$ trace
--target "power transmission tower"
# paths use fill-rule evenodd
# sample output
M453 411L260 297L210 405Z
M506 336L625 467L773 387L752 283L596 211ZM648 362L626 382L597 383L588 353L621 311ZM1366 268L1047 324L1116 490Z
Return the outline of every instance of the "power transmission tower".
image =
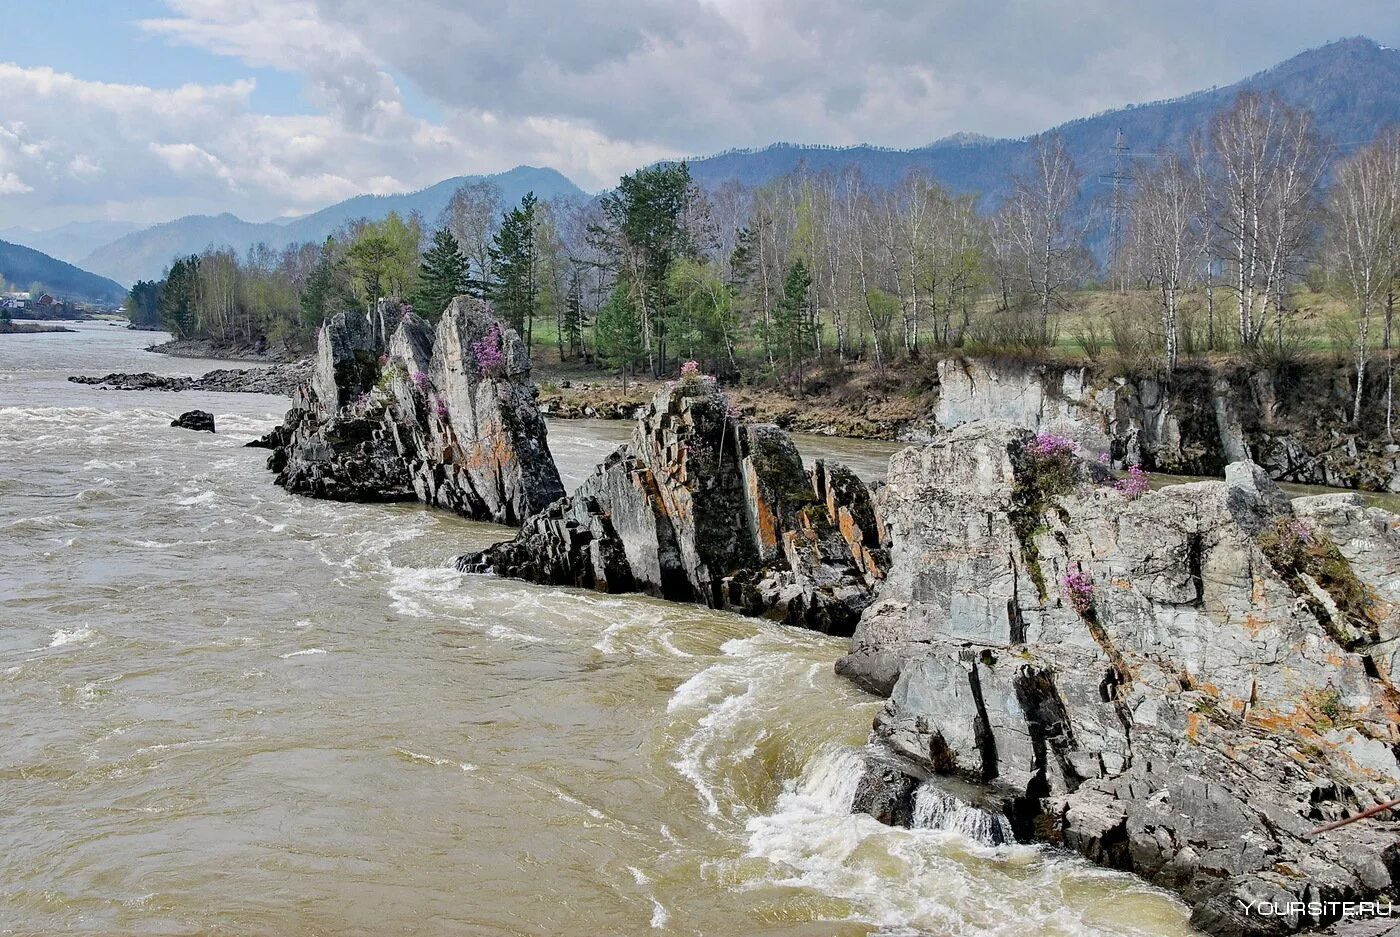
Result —
M1130 180L1124 168L1124 161L1129 149L1123 132L1120 127L1116 132L1114 143L1110 148L1112 155L1112 170L1107 179L1112 188L1110 235L1110 264L1116 288L1122 292L1127 289L1125 268L1121 256L1124 222L1126 208L1124 201L1125 190Z

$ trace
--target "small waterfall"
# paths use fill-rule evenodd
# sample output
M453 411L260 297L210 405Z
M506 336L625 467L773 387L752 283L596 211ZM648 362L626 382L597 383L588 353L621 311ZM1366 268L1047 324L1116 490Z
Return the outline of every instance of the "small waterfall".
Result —
M1015 841L1009 822L1005 815L976 807L957 798L929 782L924 782L915 791L911 826L916 829L932 829L958 833L983 845L1001 845Z
M821 812L842 815L849 814L866 765L860 749L831 747L821 751L809 763L797 787L796 794L811 805L818 806Z

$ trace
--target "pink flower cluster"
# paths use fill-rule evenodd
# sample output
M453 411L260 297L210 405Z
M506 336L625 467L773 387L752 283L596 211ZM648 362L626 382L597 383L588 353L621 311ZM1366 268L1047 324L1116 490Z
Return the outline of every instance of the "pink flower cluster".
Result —
M1287 533L1297 540L1305 546L1312 546L1314 535L1311 528L1306 521L1298 518L1293 518L1287 521L1286 525Z
M486 335L481 339L471 343L472 354L479 371L484 374L495 372L504 365L504 357L502 349L502 336L499 326L493 325Z
M431 398L430 403L434 414L440 419L447 420L449 415L448 407L445 399L435 394Z
M1120 492L1129 500L1135 500L1150 489L1150 476L1137 463L1129 467L1127 476L1116 481L1113 485L1114 490Z
M1061 584L1064 596L1081 615L1086 614L1093 609L1094 599L1093 583L1091 577L1080 569L1076 568L1062 577Z
M429 381L429 377L427 373L422 371L415 371L411 378L412 383L415 389L422 391L427 388Z
M1044 460L1058 459L1075 454L1077 447L1076 443L1070 439L1047 432L1040 432L1032 441L1027 448L1033 457Z
M700 366L698 362L694 360L689 360L682 364L680 371L680 375L682 379L694 379L700 377Z

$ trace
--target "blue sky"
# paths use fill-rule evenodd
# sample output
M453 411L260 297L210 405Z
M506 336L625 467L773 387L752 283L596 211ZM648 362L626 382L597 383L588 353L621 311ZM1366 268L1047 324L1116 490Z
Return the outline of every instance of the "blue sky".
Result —
M1110 0L510 0L5 0L0 18L0 226L54 227L75 220L161 221L184 214L230 211L251 220L303 213L356 194L408 191L457 175L502 171L521 164L552 166L592 191L613 185L620 174L652 160L780 141L917 146L957 131L1019 137L1100 110L1231 82L1326 41L1359 34L1400 46L1396 0L1168 0L1137 4Z

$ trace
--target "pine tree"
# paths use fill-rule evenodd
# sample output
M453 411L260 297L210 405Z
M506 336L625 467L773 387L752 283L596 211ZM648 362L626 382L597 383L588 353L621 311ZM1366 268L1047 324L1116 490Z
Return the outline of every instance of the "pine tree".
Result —
M445 227L435 231L431 245L424 255L420 267L418 290L413 300L416 311L426 319L435 322L454 298L468 291L468 264L454 235Z
M538 297L537 271L538 253L535 236L535 211L537 200L532 191L522 198L520 205L506 213L489 249L494 275L488 294L497 310L526 341L527 348L532 346L532 328Z
M587 314L584 306L583 289L581 278L576 270L571 274L567 294L565 300L562 324L562 339L572 355L577 358L584 356L584 336L587 325Z
M613 290L607 301L599 311L595 327L595 346L600 357L611 367L619 371L625 390L627 377L643 349L640 317L636 305L625 286L619 284Z
M808 308L812 278L803 260L799 258L792 263L784 282L783 294L774 307L769 328L769 344L777 358L786 359L789 373L785 379L795 383L800 391L802 380L802 365L810 346L811 332L811 319Z
M198 282L200 259L197 254L186 258L176 259L172 264L160 293L159 308L161 321L167 330L177 337L190 336L194 330L198 305Z

